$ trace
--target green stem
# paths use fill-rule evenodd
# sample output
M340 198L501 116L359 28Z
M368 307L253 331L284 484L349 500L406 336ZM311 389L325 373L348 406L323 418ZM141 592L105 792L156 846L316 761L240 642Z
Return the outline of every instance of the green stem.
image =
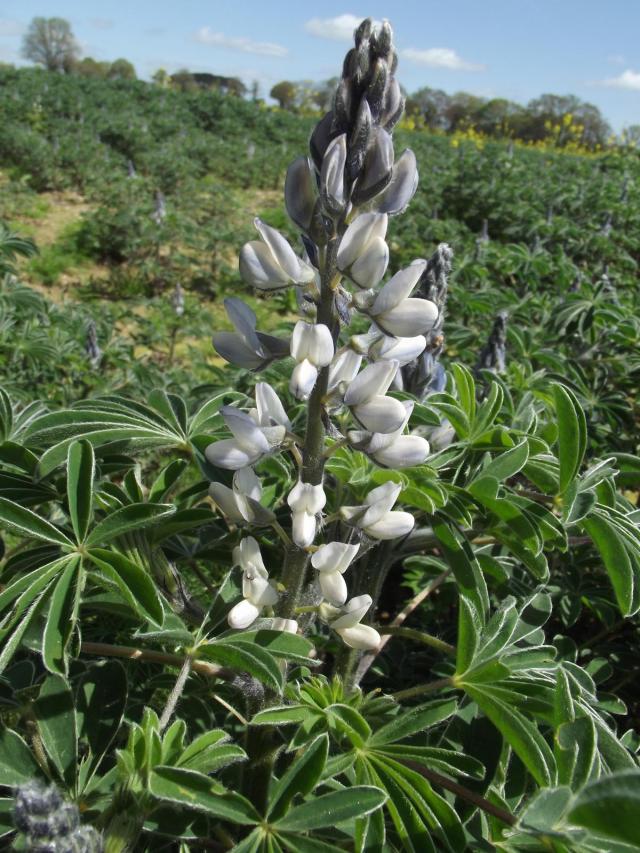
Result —
M398 702L407 699L415 698L415 697L436 692L443 688L455 686L451 677L445 677L438 680L410 688L391 694L393 699Z
M379 626L378 630L380 634L385 634L402 637L431 647L449 656L455 657L456 651L454 646L434 636L416 629L407 627L389 626Z
M303 482L315 485L322 483L325 463L324 446L325 442L324 403L328 388L329 366L321 369L308 403L306 428L302 450L302 462L301 477ZM280 603L279 615L284 618L292 618L301 596L305 584L309 555L306 550L293 546L287 549L282 577L282 582L286 590ZM317 323L325 325L331 330L335 340L339 331L335 323L334 312L334 292L332 285L336 272L337 239L329 240L322 275L320 301L317 311Z

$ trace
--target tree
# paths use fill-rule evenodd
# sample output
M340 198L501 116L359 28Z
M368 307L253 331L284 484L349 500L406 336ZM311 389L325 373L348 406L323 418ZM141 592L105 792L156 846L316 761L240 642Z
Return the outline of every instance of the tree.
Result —
M132 63L123 58L119 58L110 64L107 76L109 79L122 80L135 80L137 77L135 69Z
M95 60L91 57L85 57L80 60L73 62L69 70L78 75L86 77L101 79L106 79L110 69L110 63Z
M167 72L164 68L160 68L152 75L152 79L155 84L162 88L166 88L170 85L170 80L169 76Z
M408 97L406 103L406 111L407 115L415 118L420 117L425 126L433 130L445 130L447 125L446 111L451 97L442 90L423 87Z
M289 81L281 81L273 86L270 92L270 97L278 101L280 108L285 109L291 109L294 104L296 96L296 85Z
M23 39L22 50L22 57L42 65L49 71L68 72L80 55L80 49L72 32L70 23L66 20L61 18L55 18L34 17Z

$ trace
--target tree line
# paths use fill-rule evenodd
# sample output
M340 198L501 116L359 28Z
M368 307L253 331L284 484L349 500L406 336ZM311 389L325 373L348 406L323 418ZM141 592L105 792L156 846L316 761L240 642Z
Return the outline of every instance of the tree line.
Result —
M502 98L485 98L462 91L450 94L440 89L423 87L412 93L404 92L406 100L406 118L411 126L447 134L471 130L493 137L535 142L551 138L559 148L571 141L592 149L605 145L612 135L612 129L597 106L572 95L543 94L524 105ZM36 17L32 21L23 39L22 56L52 71L106 79L136 79L135 67L127 60L121 57L112 62L99 61L89 57L81 58L81 52L68 21L61 18ZM259 84L256 80L249 88L237 77L181 69L170 75L163 69L158 69L152 79L158 85L184 91L214 89L224 94L260 100ZM329 109L338 78L332 78L320 83L309 81L280 81L271 88L269 95L282 109L293 112L322 112ZM633 125L622 132L624 142L640 145L640 125Z

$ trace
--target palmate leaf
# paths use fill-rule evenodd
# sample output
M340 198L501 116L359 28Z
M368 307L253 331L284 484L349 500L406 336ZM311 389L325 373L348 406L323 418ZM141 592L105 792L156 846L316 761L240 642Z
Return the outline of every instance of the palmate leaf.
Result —
M57 675L49 675L42 685L38 698L34 704L34 710L40 736L46 752L64 784L71 790L75 782L77 771L77 726L72 692L65 679Z
M640 542L634 541L634 537L625 534L625 530L616 524L616 519L603 509L592 513L586 518L582 519L580 525L593 541L601 556L610 579L621 613L625 616L634 615L640 608Z
M191 769L158 765L151 771L149 779L149 790L156 798L200 811L216 818L245 826L255 825L261 821L260 816L251 803L241 795L226 789L218 782L213 781L203 774Z
M270 688L278 693L282 693L283 681L283 674L278 662L271 653L256 644L243 641L237 641L234 637L230 637L199 645L199 655L203 658L238 671L243 671L248 673Z
M371 786L355 786L319 796L292 809L281 819L275 823L276 828L281 831L302 832L328 827L363 816L381 807L387 799L387 795L381 789Z
M564 386L559 384L553 384L553 392L558 428L558 452L560 464L560 476L559 489L561 494L565 492L578 474L585 454L587 443L587 427L584 412L574 393Z
M162 624L164 612L156 586L144 568L123 555L106 549L93 548L88 551L88 557L108 580L115 584L127 603L135 613L143 619L156 624Z
M86 536L92 514L93 484L95 469L95 461L93 449L90 443L86 441L73 442L69 447L67 462L67 495L72 525L78 542L82 543Z
M86 540L86 547L89 548L106 543L129 532L158 524L166 520L176 512L175 507L169 504L136 503L116 509L95 525Z
M73 542L66 535L52 524L31 511L9 500L0 497L0 524L6 525L10 529L23 536L67 547L73 547Z
M268 818L272 821L276 821L285 814L291 801L298 795L305 796L311 792L320 779L327 760L329 743L327 735L321 735L307 747L299 752L292 763L280 779L271 784L270 788Z
M68 560L64 570L52 589L42 641L43 662L50 672L66 675L68 667L67 654L67 647L75 627L79 609L84 575L80 555L72 555Z

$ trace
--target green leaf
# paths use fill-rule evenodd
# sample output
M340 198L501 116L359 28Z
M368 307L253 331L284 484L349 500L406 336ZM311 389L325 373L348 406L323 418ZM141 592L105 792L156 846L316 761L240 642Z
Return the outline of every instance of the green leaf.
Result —
M478 479L487 477L492 478L502 483L521 471L528 461L529 453L529 445L526 438L514 447L509 449L495 458L479 472Z
M80 602L83 572L80 555L73 555L69 559L64 571L56 583L51 596L42 642L43 661L49 672L67 675L67 647L76 623Z
M354 786L317 797L294 808L275 824L278 830L301 832L328 827L368 814L382 806L387 798L386 794L378 788L371 786Z
M283 682L283 674L276 660L268 651L254 644L235 640L235 638L224 638L199 647L199 656L235 670L247 672L275 691L281 694Z
M143 568L126 557L116 552L97 548L92 548L88 553L89 557L105 576L116 585L132 610L144 619L160 625L163 620L163 607L154 582Z
M329 706L326 711L329 724L340 732L346 735L354 746L358 748L363 747L371 735L371 729L366 720L359 711L351 706L344 704L337 703Z
M139 503L122 507L111 513L94 527L86 541L87 547L103 544L130 531L136 531L142 528L158 524L172 516L175 512L175 507L168 504Z
M41 771L25 741L15 732L10 729L0 726L0 777L3 785L14 786L26 783L40 776Z
M640 771L634 770L602 777L588 784L577 796L568 813L568 819L575 824L607 837L616 839L640 849Z
M95 460L93 448L89 442L82 440L69 445L67 467L67 494L72 524L78 543L84 542L92 514L93 488L93 482L95 471Z
M468 542L461 533L438 517L432 520L432 527L435 535L438 540L443 559L452 570L460 589L475 605L480 615L484 615L488 610L488 594L485 581L474 554Z
M209 774L220 768L232 763L246 758L246 754L243 749L235 744L227 743L229 737L223 730L212 730L196 738L182 753L176 762L176 766L192 769L205 774Z
M42 686L38 697L33 706L40 735L46 752L65 784L71 788L74 782L77 770L77 726L72 693L65 679L60 676L51 674L47 677Z
M369 740L369 744L372 748L394 743L440 723L454 714L457 708L457 701L453 699L444 699L428 702L405 711L377 730Z
M572 391L560 384L553 384L553 392L558 429L558 451L560 466L559 489L561 494L565 492L578 474L586 451L587 441L587 433L586 420L583 409Z
M466 671L470 666L480 642L480 638L483 627L483 622L474 603L465 594L460 594L459 599L458 628L458 637L456 661L456 671L459 676Z
M43 519L31 511L15 503L4 498L0 498L0 522L16 533L32 538L71 548L74 544L68 537L49 522Z
M198 772L188 769L158 765L152 771L149 778L149 789L152 794L160 799L201 811L219 819L242 825L256 825L261 821L260 816L251 803L240 794L227 790L219 783Z
M296 755L294 761L279 780L271 785L268 817L273 822L283 816L292 800L297 795L304 797L312 791L318 782L326 763L328 754L328 736L323 734Z
M272 725L276 726L301 723L310 717L318 715L305 705L288 705L273 707L259 712L251 719L251 725Z
M124 668L118 661L110 660L93 664L83 676L78 687L76 697L76 715L79 737L88 743L94 767L114 740L122 724L127 701L128 687L128 679Z
M310 641L299 635L283 631L265 630L247 631L233 635L233 642L239 641L249 643L255 643L268 651L276 658L297 662L309 666L317 666L319 662L309 656L314 647Z
M610 523L601 515L594 515L582 520L581 525L587 534L591 537L603 560L612 585L620 610L624 616L629 616L638 611L640 604L635 594L635 579L631 562L624 539L618 533L614 525Z
M488 688L480 688L476 685L464 685L464 689L499 730L540 786L547 786L555 782L556 770L553 754L549 746L538 730L537 725L522 714L513 705L501 700ZM515 693L514 698L517 704L518 697Z
M176 459L164 467L153 483L149 491L148 499L151 503L162 501L189 465L188 460Z

